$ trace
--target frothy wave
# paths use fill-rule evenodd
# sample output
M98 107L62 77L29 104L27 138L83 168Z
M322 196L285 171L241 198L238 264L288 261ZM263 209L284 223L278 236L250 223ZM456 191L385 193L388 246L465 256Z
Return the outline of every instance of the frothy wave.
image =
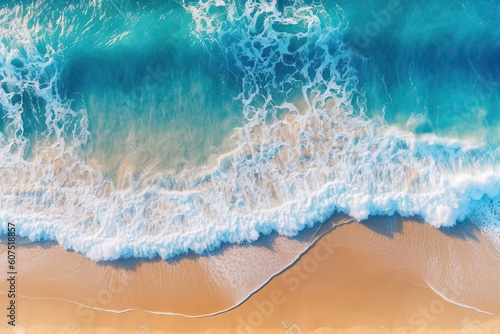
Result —
M274 2L248 1L242 6L229 2L207 0L183 5L192 15L195 25L193 33L215 59L225 64L238 79L241 91L242 112L246 120L244 126L235 130L234 150L219 157L217 166L152 177L145 182L130 171L125 172L126 184L117 185L86 163L84 150L90 139L86 110L76 110L71 100L58 91L59 74L64 64L62 51L37 48L33 33L17 7L0 11L0 61L2 128L0 135L0 193L2 233L6 233L8 220L17 223L19 234L34 241L53 240L94 260L106 260L131 257L171 257L190 251L200 253L219 247L222 242L237 243L256 240L261 235L276 231L283 235L293 236L306 227L325 221L335 212L343 212L359 220L375 215L420 216L435 227L449 226L469 217L498 243L500 239L499 212L500 171L498 149L431 137L419 140L412 134L390 126L380 119L370 119L365 116L352 60L356 55L343 41L344 18L340 9L333 18L320 6L311 6L300 2L281 8ZM13 28L22 33L12 35Z

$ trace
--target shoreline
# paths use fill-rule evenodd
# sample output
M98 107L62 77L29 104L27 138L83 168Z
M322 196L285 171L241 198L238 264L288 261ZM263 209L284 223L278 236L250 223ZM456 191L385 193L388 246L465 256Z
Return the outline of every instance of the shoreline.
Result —
M139 310L168 314L178 314L187 316L210 315L218 314L235 308L286 268L292 265L316 241L325 233L336 227L352 221L350 217L340 214L335 215L326 222L302 231L296 238L290 238L273 233L263 236L254 242L239 245L227 244L215 251L204 255L189 254L165 261L158 258L152 259L121 259L113 261L94 262L78 253L66 250L55 242L37 243L26 244L18 247L19 276L21 280L29 282L28 291L24 294L36 298L54 298L71 301L95 309L116 311ZM176 282L164 285L159 281L144 291L141 282L148 279L151 273ZM113 295L119 294L124 288L133 290L134 296L125 301L115 298L107 299L98 294L102 292ZM252 265L244 274L241 259L256 257L265 259L265 268L253 260ZM193 308L190 301L198 297L213 301ZM103 279L91 287L86 281L89 275L99 276ZM65 289L56 288L50 281L59 281L59 276L66 277L62 282ZM166 305L160 304L161 296L169 296L170 302ZM69 267L57 268L56 263L70 263ZM0 245L0 252L5 253L5 245ZM185 286L181 291L177 291L177 286ZM187 273L189 279L184 278ZM48 287L43 284L49 282Z
M358 328L360 333L375 333L378 327L373 328L379 319L392 329L410 327L416 323L423 323L422 318L415 314L391 323L388 319L406 309L418 310L421 305L432 305L437 311L445 305L450 314L460 313L481 321L483 325L492 322L500 329L500 318L460 306L460 302L497 314L500 309L494 285L483 277L473 290L463 291L446 279L467 283L474 270L492 264L484 259L496 260L484 252L479 254L478 249L492 251L484 238L480 235L463 239L438 230L424 223L397 218L391 223L390 217L379 217L366 222L343 224L331 229L327 228L324 235L317 239L288 266L261 283L260 287L239 302L233 286L227 285L225 289L216 283L224 266L201 270L204 258L184 259L169 265L185 271L168 277L158 270L163 262L127 261L130 278L119 276L126 270L119 266L94 264L96 268L114 268L116 282L124 285L109 285L104 290L98 286L84 292L71 276L58 275L55 264L78 265L72 268L79 275L87 274L83 269L87 260L79 254L66 251L56 244L43 249L39 245L23 248L19 252L31 256L33 261L43 262L46 256L56 261L49 270L55 271L53 277L44 277L35 269L37 276L19 276L19 295L27 295L27 291L43 288L45 295L52 292L93 293L101 297L101 305L109 308L100 309L79 305L73 299L59 300L33 296L20 298L20 321L26 326L44 333L52 326L59 331L64 326L40 309L48 309L57 314L64 309L73 310L66 316L80 328L87 318L80 314L91 314L123 332L128 332L129 327L120 323L125 319L145 319L161 332L168 333L160 324L162 319L178 326L174 332L181 332L190 327L215 329L223 325L233 329L249 321L256 323L256 312L271 300L275 311L286 309L290 312L313 297L307 308L293 317L305 332L311 332L315 325L337 326L337 317L351 319L360 312L358 308L369 308L370 312L362 312L361 321L350 323L362 326L369 324L370 330ZM149 277L150 284L156 275L161 275L163 284L182 291L181 295L192 310L200 311L234 303L229 309L221 309L214 315L172 315L162 311L135 309L114 310L109 306L141 302L139 295L150 296L159 293L154 284L140 287L133 284L135 277ZM273 257L288 252L286 239L275 238L270 251L267 244L233 246L238 252L230 248L223 251L234 256L218 259L223 261L239 259L232 267L245 266L252 268L252 263L262 264L266 260L252 256L253 247L265 250L260 253ZM474 267L458 276L445 265L435 282L429 282L428 271L433 266L420 261L430 255L446 260L453 251L458 255L447 266L476 259ZM262 319L262 328L279 328L282 319L273 314ZM172 307L172 300L167 300L170 295L150 299L150 307ZM212 289L202 295L187 293L194 287L189 284L190 276L196 279L203 289ZM375 303L371 300L377 296L377 290L383 290L398 307L381 300ZM419 242L425 245L435 245L422 254L412 253ZM90 332L108 333L92 320ZM500 264L497 260L496 267L489 268L489 277L500 273ZM327 299L333 295L341 297L341 306ZM233 283L248 277L248 272L234 273L243 277L233 279ZM325 308L338 312L338 316L325 316ZM469 227L464 225L462 233L468 235ZM79 261L68 262L68 254ZM385 313L379 310L382 306L392 311ZM442 326L455 327L443 320ZM305 244L294 241L292 247ZM477 305L477 295L484 305ZM406 299L400 294L411 294ZM176 275L181 276L182 280L175 280ZM350 321L344 321L347 329ZM287 303L279 302L286 297ZM220 254L208 258L216 259ZM259 275L250 278L263 278ZM242 333L250 331L242 329Z

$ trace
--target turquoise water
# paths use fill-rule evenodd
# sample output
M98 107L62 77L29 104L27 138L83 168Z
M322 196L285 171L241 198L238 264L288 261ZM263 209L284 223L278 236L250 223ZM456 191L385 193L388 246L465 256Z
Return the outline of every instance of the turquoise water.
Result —
M447 1L429 4L424 1L405 2L393 1L397 5L391 14L388 10L388 3L383 2L370 6L340 5L346 8L351 25L346 34L364 57L368 58L360 68L360 77L366 92L367 110L370 115L383 115L387 121L418 134L432 133L444 137L465 139L477 143L485 143L498 146L500 136L498 104L500 68L499 64L500 38L498 26L500 6L492 1Z
M343 212L361 220L373 215L419 216L435 227L451 226L467 218L496 242L500 243L499 94L499 5L491 1L465 2L446 1L431 5L423 1L312 2L262 1L165 1L77 0L69 2L16 1L4 4L0 12L0 177L0 217L4 234L9 220L18 224L20 234L34 241L50 239L98 261L123 257L170 257L190 251L201 253L219 246L223 242L247 242L274 231L291 236L308 226L324 221L335 212Z

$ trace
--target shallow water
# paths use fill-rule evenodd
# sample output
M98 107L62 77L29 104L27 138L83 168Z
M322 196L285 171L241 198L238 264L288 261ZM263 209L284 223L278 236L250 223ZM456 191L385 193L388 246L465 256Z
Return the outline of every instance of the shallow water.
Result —
M52 239L97 261L130 257L171 257L191 250L200 253L217 247L223 242L251 241L274 230L288 237L313 224L323 222L335 212L343 212L359 220L375 215L419 216L439 228L468 218L499 244L500 199L498 81L499 67L498 4L488 1L469 3L446 1L438 5L403 1L371 2L361 6L356 2L225 2L221 1L179 2L82 0L70 2L11 2L0 9L0 158L0 192L2 233L7 232L7 221L16 221L20 234L34 241Z

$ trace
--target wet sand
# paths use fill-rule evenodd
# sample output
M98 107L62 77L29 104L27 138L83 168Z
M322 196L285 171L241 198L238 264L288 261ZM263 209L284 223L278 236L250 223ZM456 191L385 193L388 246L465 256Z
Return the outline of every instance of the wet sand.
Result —
M319 230L311 230L295 239L271 236L251 245L231 246L208 256L186 256L176 261L149 260L124 260L117 263L94 263L78 254L52 244L24 246L18 248L18 263L23 269L18 278L18 309L18 321L32 333L282 333L288 328L288 333L426 333L499 333L500 316L485 313L500 314L500 255L488 239L468 224L449 229L438 230L421 222L393 217L383 217L360 223L346 223L335 226L326 224ZM111 310L144 309L159 312L173 312L197 316L222 311L245 301L233 309L214 316L195 318L138 311L118 313L88 308L66 300L77 301L87 306ZM295 252L311 243L315 244L298 260L294 262ZM273 270L291 263L286 270L265 284ZM0 303L6 305L6 284L2 282ZM482 310L478 311L451 303L446 299ZM253 289L259 290L246 300L246 296ZM328 231L324 236L314 243L317 237ZM5 245L0 250L5 258ZM46 297L64 298L58 300Z

